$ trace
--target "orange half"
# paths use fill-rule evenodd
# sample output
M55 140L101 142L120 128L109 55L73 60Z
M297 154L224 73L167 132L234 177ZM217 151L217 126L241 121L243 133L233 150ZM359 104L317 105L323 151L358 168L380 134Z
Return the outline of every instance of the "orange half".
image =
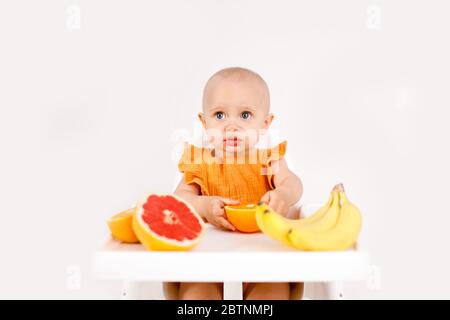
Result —
M242 232L248 233L259 232L260 230L257 224L256 219L256 205L252 204L247 205L225 206L224 208L228 221L238 230Z
M135 208L130 209L126 210L115 215L106 221L113 237L118 240L127 243L135 243L139 242L139 241L134 232L132 228L132 219L135 212Z

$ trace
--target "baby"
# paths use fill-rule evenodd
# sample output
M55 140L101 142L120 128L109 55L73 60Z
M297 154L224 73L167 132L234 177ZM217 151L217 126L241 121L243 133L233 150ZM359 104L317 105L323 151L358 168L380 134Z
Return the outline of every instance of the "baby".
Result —
M255 147L263 131L268 129L274 117L269 111L270 105L269 89L265 81L256 73L247 69L235 67L221 70L215 73L206 83L203 94L203 112L198 114L205 130L212 148L199 148L188 144L179 163L179 169L185 175L177 187L175 193L189 202L206 221L217 227L234 231L234 226L227 220L224 209L224 205L231 205L264 202L277 212L295 219L293 205L299 201L303 191L301 180L290 171L283 156L286 148L286 141L273 148L261 149ZM295 284L287 283L247 283L243 282L243 294L245 300L266 299L275 299L288 300L291 296L291 290ZM223 283L180 283L178 293L180 299L223 299L222 293Z

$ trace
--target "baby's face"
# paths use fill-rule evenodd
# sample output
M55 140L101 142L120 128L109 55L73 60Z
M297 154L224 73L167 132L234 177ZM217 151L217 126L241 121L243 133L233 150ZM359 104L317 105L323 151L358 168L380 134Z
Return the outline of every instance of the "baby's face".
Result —
M254 79L215 79L208 84L204 94L203 105L203 113L198 114L206 131L209 141L218 152L235 153L240 153L251 148L259 141L259 137L263 130L267 130L272 120L273 115L269 113L269 101L267 88Z

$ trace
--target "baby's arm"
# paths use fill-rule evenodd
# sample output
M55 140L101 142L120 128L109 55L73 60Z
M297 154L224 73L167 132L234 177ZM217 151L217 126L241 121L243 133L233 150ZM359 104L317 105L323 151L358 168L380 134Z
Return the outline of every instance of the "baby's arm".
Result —
M173 194L177 195L187 201L197 212L204 219L215 226L221 228L229 229L234 231L235 229L233 225L225 219L224 208L225 205L234 205L240 203L238 201L221 197L200 195L200 187L196 184L185 184L183 177Z
M299 201L303 193L303 188L301 179L292 172L289 169L284 158L275 161L271 164L272 168L276 168L273 178L275 189L267 192L261 199L261 201L266 203L275 211L283 215L287 215L289 208L290 207Z
M186 184L182 179L176 189L174 193L175 195L179 196L185 200L194 207L200 216L204 217L204 213L207 209L207 201L205 201L205 196L199 195L200 189L197 184Z

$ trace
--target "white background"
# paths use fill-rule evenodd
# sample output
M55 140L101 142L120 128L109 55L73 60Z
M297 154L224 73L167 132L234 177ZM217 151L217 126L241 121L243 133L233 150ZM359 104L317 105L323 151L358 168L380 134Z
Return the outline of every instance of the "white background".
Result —
M174 133L186 132L191 136L200 128L196 116L201 106L201 90L208 77L220 68L234 66L251 68L261 74L269 84L272 96L273 128L279 138L288 140L288 158L303 181L305 202L324 202L332 185L343 181L351 200L361 208L364 216L364 227L360 240L361 248L371 253L377 282L347 284L347 296L351 298L449 298L450 271L449 148L450 19L448 1L236 1L59 1L15 1L0 2L0 213L0 298L117 298L119 284L99 282L91 277L91 253L109 236L105 221L111 215L128 207L145 192L173 192L176 174Z

